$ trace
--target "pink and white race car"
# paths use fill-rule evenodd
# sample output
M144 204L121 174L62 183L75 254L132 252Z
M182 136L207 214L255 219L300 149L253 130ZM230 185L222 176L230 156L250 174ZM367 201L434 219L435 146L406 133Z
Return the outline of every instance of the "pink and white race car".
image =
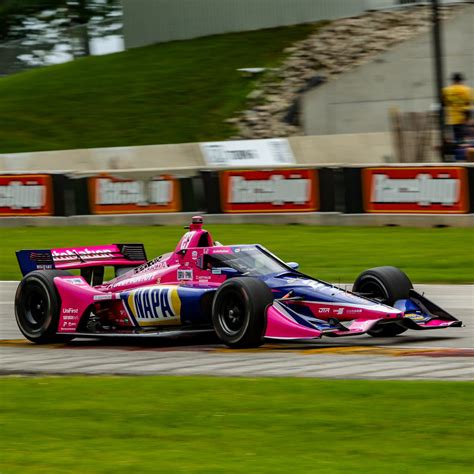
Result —
M267 340L306 340L328 336L333 337L367 334L377 337L393 337L409 329L422 330L462 326L461 322L414 290L408 277L396 267L378 267L362 272L355 282L352 293L299 272L297 264L284 262L260 245L236 245L224 246L215 242L208 231L204 231L202 217L196 216L174 251L147 261L143 244L122 244L43 250L21 250L16 253L24 277L16 291L15 310L17 323L25 337L36 343L67 341L77 337L159 336L185 333L214 331L222 342L231 347L257 347ZM104 282L104 266L115 267L115 279ZM70 270L80 270L80 275L71 274Z

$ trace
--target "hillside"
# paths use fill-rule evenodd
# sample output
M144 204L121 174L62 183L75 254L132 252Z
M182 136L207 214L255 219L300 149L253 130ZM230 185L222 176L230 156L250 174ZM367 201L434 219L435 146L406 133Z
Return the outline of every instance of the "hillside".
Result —
M285 58L284 49L315 31L316 25L295 26L203 38L155 45L106 56L83 58L70 63L42 68L0 79L0 153L113 146L124 146L226 139L236 132L225 120L243 108L254 81L242 76L236 69L247 67L275 67Z

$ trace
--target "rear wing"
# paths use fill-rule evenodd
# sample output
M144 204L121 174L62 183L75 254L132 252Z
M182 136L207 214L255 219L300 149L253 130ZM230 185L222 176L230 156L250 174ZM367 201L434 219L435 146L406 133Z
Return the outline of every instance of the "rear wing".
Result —
M106 266L123 267L134 267L147 262L146 253L143 244L113 244L111 245L65 248L60 248L45 250L21 250L16 252L16 254L22 274L25 275L35 270L54 269L85 269L102 268Z

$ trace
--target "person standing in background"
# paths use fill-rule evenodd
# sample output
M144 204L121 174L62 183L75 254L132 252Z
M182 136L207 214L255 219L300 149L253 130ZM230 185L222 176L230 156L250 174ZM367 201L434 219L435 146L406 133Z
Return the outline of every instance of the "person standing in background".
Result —
M454 73L452 76L452 84L443 89L443 100L446 116L446 124L451 128L454 141L456 145L461 145L464 141L466 137L466 127L470 119L471 107L473 100L473 96L471 88L464 84L465 79L462 73Z

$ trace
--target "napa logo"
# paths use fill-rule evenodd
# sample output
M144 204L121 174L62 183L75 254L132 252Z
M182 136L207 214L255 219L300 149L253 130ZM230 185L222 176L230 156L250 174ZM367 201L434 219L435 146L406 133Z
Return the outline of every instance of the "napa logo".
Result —
M179 324L180 320L181 301L180 300L177 287L151 287L129 291L121 293L121 299L129 316L137 321L140 326L153 326L159 324Z

